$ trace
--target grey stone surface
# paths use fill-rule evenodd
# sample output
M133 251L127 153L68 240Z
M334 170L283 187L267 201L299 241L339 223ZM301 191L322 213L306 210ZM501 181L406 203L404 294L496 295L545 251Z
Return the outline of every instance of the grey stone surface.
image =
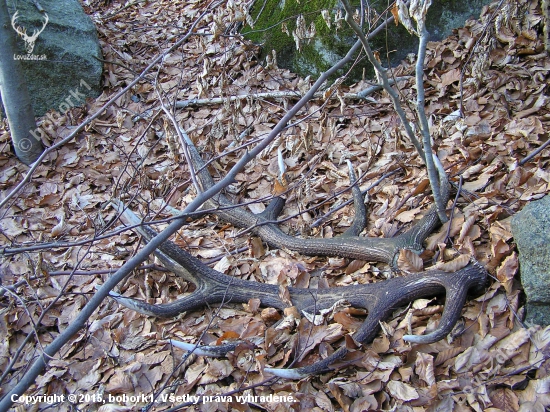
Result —
M526 321L534 324L549 325L550 321L550 196L548 195L541 199L531 202L512 218L511 225L513 235L519 250L519 255L521 282L527 297L526 312Z
M19 34L16 41L20 54L13 57L21 60L35 115L39 117L51 108L63 113L73 106L83 106L86 97L96 97L101 93L102 63L96 59L102 57L95 27L91 20L84 12L78 0L40 0L40 5L44 8L45 14L38 11L32 1L21 1L7 0L8 9L11 17L17 12L15 25L29 37L43 29L36 38L31 56L34 60L24 60L29 54L29 42L24 40ZM49 21L43 28L46 14Z
M342 12L343 6L339 0L310 0L306 2L298 0L256 0L251 13L253 19L257 19L253 29L247 26L241 31L245 37L262 46L262 57L270 55L273 48L277 53L277 60L279 67L286 68L299 74L304 77L310 75L316 78L344 56L356 40L355 34L344 21L338 31L333 23L330 30L321 16L320 10L332 11L332 22L338 10ZM427 27L430 34L430 40L440 40L450 35L453 30L464 26L464 22L470 18L478 18L483 6L489 4L492 0L442 0L432 2L427 17ZM381 33L370 42L373 50L378 50L386 66L386 54L389 49L391 65L397 65L410 53L417 53L418 45L418 38L408 33L402 25L396 27L393 23L388 26L388 30ZM317 32L310 42L303 42L301 51L297 51L294 38L282 32L280 23L284 21L290 34L296 28L296 17L300 14L304 15L306 27L315 26ZM364 59L354 67L349 75L352 81L360 81L364 72L368 78L374 76L370 64ZM389 3L373 1L368 4L380 13L387 9ZM349 68L340 71L336 77L343 75ZM358 1L351 1L352 5L357 5Z

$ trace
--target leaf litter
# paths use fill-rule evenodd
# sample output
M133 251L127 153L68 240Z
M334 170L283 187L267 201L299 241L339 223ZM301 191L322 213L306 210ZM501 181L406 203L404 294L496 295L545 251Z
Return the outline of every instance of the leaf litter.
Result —
M541 411L550 405L549 351L550 329L521 323L524 301L518 276L518 258L508 220L528 202L550 193L549 150L522 161L547 140L550 120L547 82L550 62L535 31L541 30L541 13L537 0L509 3L489 22L496 5L485 8L480 21L470 20L446 40L428 45L426 71L426 106L437 151L454 183L464 179L453 221L430 236L421 260L403 253L399 264L404 272L420 270L437 257L439 267L455 271L473 254L494 277L482 296L467 301L462 318L448 338L429 345L408 345L402 335L432 329L441 317L444 299L420 300L396 311L370 345L358 345L350 336L367 314L342 304L323 317L259 307L253 296L248 304L210 308L173 319L155 319L129 311L107 299L90 318L87 327L66 344L26 394L54 393L151 395L163 389L175 395L213 396L244 388L240 394L294 396L295 403L270 402L241 404L234 399L186 406L185 410L354 411L386 409L424 411L440 410ZM0 349L1 395L8 392L43 348L70 324L96 288L140 248L139 238L129 230L113 234L114 211L105 206L110 198L136 199L131 206L143 216L169 217L171 208L181 209L195 197L175 129L163 116L154 82L173 100L224 97L222 104L176 110L176 119L204 154L214 157L210 170L221 177L243 154L233 149L266 135L292 104L292 98L255 99L250 96L267 91L294 91L309 83L288 71L257 64L258 49L232 33L232 24L247 16L245 2L234 1L216 9L196 36L166 57L158 71L150 73L71 142L62 147L43 163L17 197L1 212L0 235L4 244L15 249L51 241L52 247L1 257L2 286L15 285L1 294ZM384 91L367 101L314 100L268 150L248 165L227 192L240 202L252 202L278 192L277 148L284 150L287 172L286 230L297 236L336 236L350 225L354 213L349 205L328 216L320 227L311 228L312 220L324 215L351 194L334 195L349 186L345 159L366 174L360 184L363 190L385 173L402 166L402 170L369 191L367 236L392 236L421 217L430 206L426 173L410 144L401 136L399 123ZM105 61L104 92L85 106L39 120L47 145L54 144L143 70L155 55L180 36L206 7L203 2L84 4L97 27ZM271 250L210 215L188 222L172 240L229 275L251 280L285 286L320 287L374 282L394 275L387 267L363 262L302 256L286 250ZM117 292L153 303L168 302L193 291L195 286L162 270L153 258L120 285ZM299 381L264 381L263 366L294 367L312 364L344 344L350 349L345 368ZM9 193L28 170L13 155L5 122L0 127L1 192ZM246 341L226 358L216 359L191 355L181 364L182 352L168 345L169 339L212 345L235 340ZM116 402L103 405L84 399L78 406L86 410L134 410L147 403ZM414 75L414 64L407 60L391 71L396 78ZM415 99L412 77L397 83L405 99ZM337 93L356 93L369 86L362 82L351 86L337 85ZM154 403L154 410L165 410L174 404ZM40 343L22 344L30 333ZM263 211L262 203L251 203L250 210ZM69 404L59 404L58 410L70 410ZM229 96L250 95L230 102Z

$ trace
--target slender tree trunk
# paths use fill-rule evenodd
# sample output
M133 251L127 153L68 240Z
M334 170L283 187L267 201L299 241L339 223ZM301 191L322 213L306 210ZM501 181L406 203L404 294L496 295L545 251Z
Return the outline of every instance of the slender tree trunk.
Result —
M550 0L542 0L543 23L544 27L544 39L546 51L550 54Z
M42 143L30 133L37 128L26 83L22 73L22 69L20 61L13 58L17 54L15 33L11 25L11 21L5 0L0 0L0 94L9 125L15 152L19 160L28 165L33 163L39 157L43 150Z

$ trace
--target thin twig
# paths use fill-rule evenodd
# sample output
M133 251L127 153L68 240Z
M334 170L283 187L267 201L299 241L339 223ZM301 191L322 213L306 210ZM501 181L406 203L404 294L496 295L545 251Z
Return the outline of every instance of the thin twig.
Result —
M156 90L162 109L171 122L176 133L183 148L183 152L189 169L190 176L197 193L201 193L201 188L198 182L197 177L192 164L187 147L187 141L189 138L186 133L179 125L174 115L163 102L163 98L159 91L159 88L156 88Z
M520 161L518 163L519 166L523 166L524 164L528 162L534 157L544 150L550 143L550 137L547 141L542 144L542 145Z
M44 13L45 11L44 9L38 1L39 0L32 0L33 3L37 9L40 13Z
M361 29L353 19L353 10L348 0L342 0L342 3L346 11L346 15L345 19L348 24L356 34L366 53L369 61L372 64L382 83L384 90L389 94L395 109L411 142L412 142L420 156L421 156L424 161L424 152L420 143L415 135L399 100L399 96L395 90L390 86L387 74L387 69L383 68L379 61L376 58L368 42L367 38Z
M450 214L449 223L446 234L444 242L445 244L449 239L450 241L450 234L452 223L452 221L454 217L454 212L456 208L457 203L462 190L463 178L464 177L460 176L459 184L458 186L457 193L453 202L453 203Z
M439 175L436 169L434 158L435 154L432 155L431 137L428 122L425 111L425 94L423 82L424 72L424 63L429 33L426 28L425 19L421 18L417 23L417 28L419 36L419 40L418 53L415 71L416 75L417 101L416 109L419 120L419 125L423 140L423 147L425 155L425 160L428 176L439 218L443 224L448 220L445 211L445 205L441 197L441 191L439 185Z
M311 224L311 227L314 228L322 224L326 220L327 220L329 216L353 202L353 198L352 198L341 204L336 207L332 208L326 213ZM397 173L401 169L396 169L392 171L387 173L382 176L367 188L360 192L363 197L373 188L380 184L383 180ZM316 205L317 208L320 205Z

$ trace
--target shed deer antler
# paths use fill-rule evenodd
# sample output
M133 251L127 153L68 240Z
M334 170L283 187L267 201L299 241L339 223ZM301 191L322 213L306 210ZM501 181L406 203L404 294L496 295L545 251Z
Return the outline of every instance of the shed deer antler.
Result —
M369 312L367 318L353 336L356 342L368 343L375 337L379 329L380 322L388 318L395 309L419 298L446 293L446 306L436 329L424 336L405 335L404 340L416 343L429 343L439 340L449 333L460 316L468 291L474 287L480 288L485 284L486 272L480 264L474 261L466 267L453 273L434 270L387 280L378 283L321 289L288 288L292 304L302 311L310 313L332 307L337 302L346 301L353 306L364 308ZM210 268L168 240L162 244L154 253L169 270L196 284L196 291L188 296L167 304L153 305L116 294L110 295L121 304L142 313L154 316L169 317L200 308L207 304L248 302L251 296L259 298L262 305L282 309L288 306L279 296L279 286L243 280L225 275ZM413 228L403 234L401 240L364 238L357 235L365 224L366 211L358 186L353 186L356 218L351 228L342 236L332 239L301 239L296 243L273 223L255 227L254 231L268 242L309 254L339 255L394 264L396 253L400 248L407 247L417 249L435 225L431 219L435 211L431 211ZM332 370L347 355L348 349L344 345L330 356L314 364L294 369L265 368L266 372L285 378L295 379ZM222 218L242 227L273 220L282 208L282 202L275 199L261 215L254 215L242 208L236 207L215 211ZM126 222L131 225L149 242L156 234L148 225L141 225L141 220L121 203L114 201L115 205ZM202 185L208 187L212 180L195 148L190 146L190 151ZM214 347L201 346L198 353L208 355L219 355L231 350L233 346ZM448 185L445 173L440 166L440 179L444 193L448 196ZM221 194L214 199L219 205L230 206L229 201ZM188 345L171 341L176 345L188 350Z
M33 34L29 37L26 33L26 29L22 29L15 24L18 16L19 11L16 11L12 18L11 22L14 29L24 40L27 53L30 54L33 52L36 40L40 34L45 28L48 23L49 19L48 15L44 12L44 21L42 27L38 29L33 30Z
M347 301L351 306L364 308L369 312L366 320L352 337L358 342L367 343L373 340L379 329L380 322L388 318L395 309L419 298L437 295L446 292L446 305L438 327L429 334L420 336L408 335L403 339L416 343L430 343L441 339L449 333L460 316L469 289L484 286L486 275L484 268L476 262L472 263L457 272L451 273L435 270L389 279L378 283L321 289L288 288L291 302L299 311L311 313L332 307L336 302ZM210 268L168 240L154 253L166 268L196 285L196 290L190 295L167 304L154 305L112 293L111 296L119 303L129 308L148 315L162 317L174 317L182 313L218 303L247 303L251 296L257 297L263 306L283 309L288 306L280 299L278 286L239 279L225 275ZM348 352L346 348L342 347L329 357L312 365L290 370L270 368L264 369L268 372L282 377L295 379L332 370L331 365L337 361L342 360ZM156 236L156 232L147 225L138 226L143 222L121 203L115 203L127 224L134 226L147 242ZM233 347L212 347L204 346L199 348L203 355L221 355ZM190 349L184 345L177 345L186 349Z
M440 223L435 205L421 220L406 232L392 238L375 238L358 236L367 224L367 212L359 189L356 184L352 190L354 201L355 217L352 225L343 235L333 238L320 239L314 238L295 238L282 231L274 222L284 206L285 200L279 197L274 198L263 213L255 215L241 207L236 207L221 193L208 200L204 205L210 208L217 209L214 213L223 220L241 228L249 229L271 246L277 248L284 248L307 255L337 256L368 261L384 262L396 267L399 250L406 249L419 253L423 250L423 243L426 238ZM203 190L207 190L215 184L197 150L191 141L187 140L187 145L192 163ZM439 173L441 196L446 204L449 197L449 185L445 171L438 159L434 156ZM350 167L350 179L353 185L356 179Z

